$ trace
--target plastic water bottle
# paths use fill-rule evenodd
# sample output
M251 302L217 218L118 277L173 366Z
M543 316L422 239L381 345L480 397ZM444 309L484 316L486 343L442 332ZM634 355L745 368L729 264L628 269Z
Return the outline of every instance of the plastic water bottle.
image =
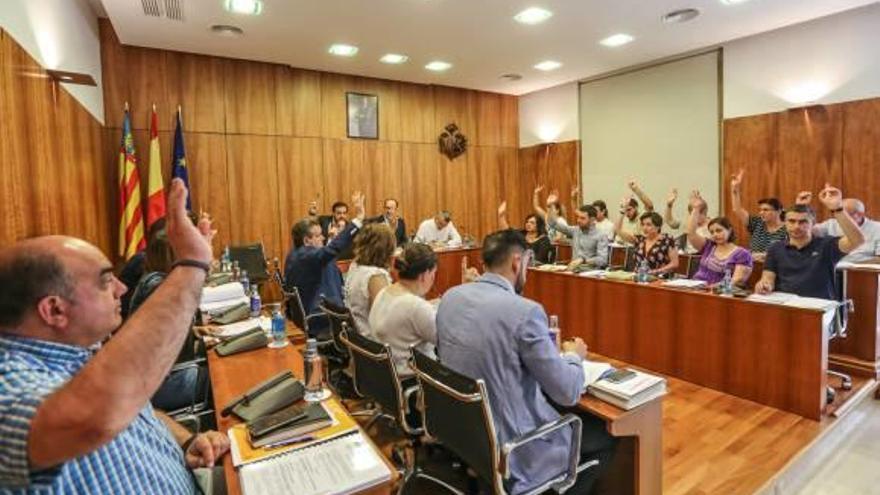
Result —
M240 280L240 271L239 264L237 260L236 260L232 262L232 266L231 270L232 274L232 281L236 282Z
M259 317L261 313L262 307L262 303L260 295L256 286L251 289L250 300L250 316L253 318Z
M322 400L323 398L325 364L322 356L318 353L317 342L314 338L307 339L306 349L304 356L304 374L305 388L304 399L309 402L314 402Z
M229 246L227 245L224 249L223 253L220 260L220 272L225 273L229 272L231 270L230 263Z
M271 320L271 328L272 338L268 346L272 348L281 348L286 347L289 343L287 338L285 325L286 323L285 318L281 312L280 307L276 307L273 312Z
M557 349L561 349L561 332L558 323L558 315L551 315L549 318L549 332L551 339L555 344Z
M241 270L239 278L239 282L242 284L245 294L248 294L250 290L250 283L247 272L246 270Z
M722 296L731 297L733 296L733 288L731 271L729 267L726 267L724 277L720 285L720 293Z
M636 280L638 284L639 283L644 284L648 283L649 275L649 267L647 261L643 258L638 267Z

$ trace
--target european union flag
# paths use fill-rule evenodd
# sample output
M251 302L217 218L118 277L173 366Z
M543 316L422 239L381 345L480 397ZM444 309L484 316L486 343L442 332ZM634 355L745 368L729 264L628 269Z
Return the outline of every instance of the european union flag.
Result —
M172 163L172 178L181 178L189 191L188 168L186 164L182 124L181 112L178 107L176 129L175 134L173 151L171 163ZM189 212L191 209L191 193L187 195L186 208Z

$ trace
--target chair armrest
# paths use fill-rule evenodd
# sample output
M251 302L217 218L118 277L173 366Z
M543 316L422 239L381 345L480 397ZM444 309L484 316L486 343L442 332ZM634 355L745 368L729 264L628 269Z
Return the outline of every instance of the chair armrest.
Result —
M577 478L582 430L582 420L574 414L569 413L552 422L543 425L504 444L501 449L501 466L503 479L508 479L510 474L509 463L511 454L517 449L533 441L570 425L572 433L571 447L566 478L556 487L562 491L566 490L574 484Z
M202 358L196 360L178 363L172 366L169 372L169 375L173 373L179 372L188 369L198 369L205 360Z

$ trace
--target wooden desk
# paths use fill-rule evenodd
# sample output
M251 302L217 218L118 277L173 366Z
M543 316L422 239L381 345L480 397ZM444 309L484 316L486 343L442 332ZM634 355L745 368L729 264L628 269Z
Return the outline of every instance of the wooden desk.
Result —
M849 319L846 338L833 339L830 343L830 363L835 367L851 373L874 378L880 378L880 303L880 271L870 268L847 268L845 272L847 291L847 297L853 300L854 310Z
M291 370L299 377L303 377L303 361L300 352L301 346L291 345L281 349L262 349L222 358L212 351L208 353L208 364L213 392L218 430L224 433L232 426L240 422L236 416L221 417L220 412L224 405L250 388L284 370ZM237 495L241 493L237 473L232 463L231 455L227 454L222 461L229 495ZM388 465L392 473L392 480L360 493L375 495L392 493L392 488L398 477L396 469L373 443L374 450ZM370 437L362 431L365 438Z
M663 457L662 440L662 397L628 411L616 407L590 395L584 395L578 404L579 408L606 421L608 432L619 440L617 449L608 469L598 481L598 492L617 495L660 495L662 491L662 461Z
M477 247L470 248L459 248L441 249L435 250L438 257L438 265L434 284L432 288L425 296L428 300L440 297L449 289L461 283L461 263L463 258L467 257L469 266L474 267L482 272L481 248ZM348 261L339 261L337 263L343 273L347 271L352 261ZM392 277L397 280L396 271L392 270Z
M565 273L553 273L530 270L525 288L525 295L543 304L548 314L558 314L563 337L582 337L593 352L664 374L818 420L824 407L828 348L821 323L822 313L817 311L758 303L697 292L671 289L660 286L586 278Z

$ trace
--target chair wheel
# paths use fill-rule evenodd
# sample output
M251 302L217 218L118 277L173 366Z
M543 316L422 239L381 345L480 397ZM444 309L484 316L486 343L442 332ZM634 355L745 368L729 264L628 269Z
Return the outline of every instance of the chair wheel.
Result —
M847 391L852 389L852 381L850 380L842 380L841 385L841 389L843 390L847 390Z
M831 404L834 400L836 395L836 393L833 388L829 387L826 390L826 402L827 404Z

